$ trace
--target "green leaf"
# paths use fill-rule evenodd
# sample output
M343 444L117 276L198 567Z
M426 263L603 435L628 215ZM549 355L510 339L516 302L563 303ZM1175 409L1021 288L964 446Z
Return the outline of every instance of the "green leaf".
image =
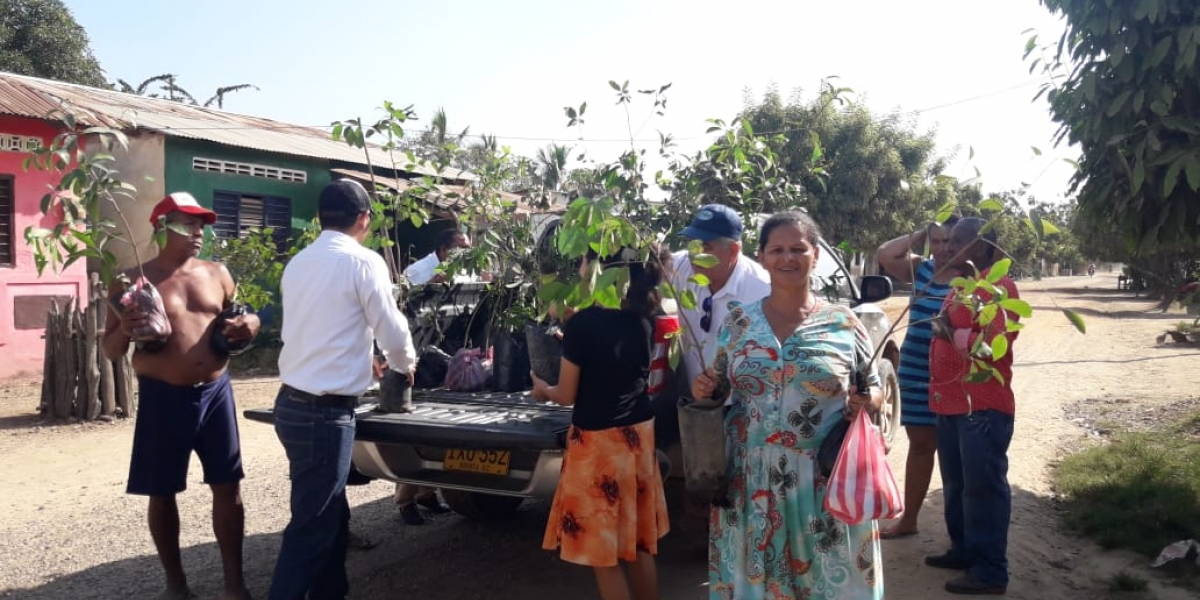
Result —
M1193 191L1200 190L1200 156L1193 154L1187 158L1187 165L1185 171L1188 183Z
M676 297L674 287L665 281L659 284L658 289L661 296L666 299L675 299ZM548 275L552 280L555 276L553 275Z
M1008 298L1000 302L1001 309L1002 308L1017 314L1022 318L1028 318L1032 316L1032 306L1027 302L1017 298Z
M702 287L710 285L711 281L708 277L702 274L697 273L688 278L688 281L698 286Z
M1181 157L1171 163L1168 167L1164 176L1163 183L1163 197L1170 197L1179 180L1180 172L1188 159Z
M1122 110L1132 94L1134 90L1125 90L1118 95L1108 107L1105 114L1109 117L1112 117ZM1112 58L1117 59L1114 65L1118 64L1123 53L1123 52L1111 57Z
M1081 333L1086 334L1086 324L1082 317L1079 314L1072 310L1064 308L1062 312L1076 329Z
M939 208L935 217L935 221L940 224L943 223L951 217L957 209L957 203L954 201L948 201Z
M689 258L691 262L695 267L702 268L713 268L719 264L719 260L714 256L710 254L701 253L692 255Z
M987 212L994 212L1003 211L1004 206L1002 201L994 197L983 200L979 204L979 210Z
M684 289L679 300L680 305L683 309L694 310L698 304L694 290L688 289Z
M1009 347L1009 343L1005 334L999 334L994 337L991 343L991 354L993 360L998 360L1004 357L1008 353Z
M1045 225L1040 216L1039 212L1035 210L1031 210L1028 217L1025 219L1035 233L1039 240L1044 239L1046 234Z
M1003 258L995 263L989 271L986 278L989 282L994 283L998 282L998 281L1009 273L1012 263L1011 259L1007 258Z

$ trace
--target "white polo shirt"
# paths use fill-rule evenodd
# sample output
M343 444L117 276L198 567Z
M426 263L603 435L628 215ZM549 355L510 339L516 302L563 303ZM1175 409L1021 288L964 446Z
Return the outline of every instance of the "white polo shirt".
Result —
M283 344L279 359L280 380L291 387L316 395L330 394L361 396L373 382L372 362L373 339L377 341L391 368L407 373L416 362L416 354L407 321L396 305L392 292L392 281L383 257L341 232L324 230L313 244L301 251L287 263L281 281L283 319L281 335Z
M673 253L674 261L673 284L678 290L691 289L696 296L696 308L684 309L680 303L679 313L682 325L693 332L700 345L705 365L711 366L716 354L718 332L729 312L729 302L735 301L745 304L753 303L767 296L770 292L769 275L757 262L741 253L729 279L717 293L712 293L707 286L698 286L687 281L694 273L687 251ZM682 337L684 354L682 363L689 387L693 380L702 370L692 342L692 334L685 332ZM711 326L706 333L701 327L704 300L712 296Z

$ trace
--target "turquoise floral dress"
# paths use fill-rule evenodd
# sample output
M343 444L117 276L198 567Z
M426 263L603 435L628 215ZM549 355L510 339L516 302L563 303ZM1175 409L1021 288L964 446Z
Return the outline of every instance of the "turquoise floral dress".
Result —
M872 349L868 333L847 307L820 302L810 317L782 343L775 338L760 302L732 308L719 335L715 369L728 375L732 385L731 407L726 418L727 449L730 465L730 506L711 511L709 562L711 600L883 599L882 565L876 521L850 527L829 515L823 508L826 482L815 465L816 452L825 436L842 415L849 392L852 369L858 367L868 372L872 385L880 384L874 369L865 365Z

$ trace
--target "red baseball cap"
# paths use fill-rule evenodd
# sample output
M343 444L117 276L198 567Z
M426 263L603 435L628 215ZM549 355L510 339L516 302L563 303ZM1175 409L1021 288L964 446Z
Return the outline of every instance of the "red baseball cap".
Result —
M206 224L212 225L217 219L216 213L200 205L194 197L188 192L174 192L162 199L153 209L150 218L152 224L157 225L161 217L176 211L192 215L200 216Z

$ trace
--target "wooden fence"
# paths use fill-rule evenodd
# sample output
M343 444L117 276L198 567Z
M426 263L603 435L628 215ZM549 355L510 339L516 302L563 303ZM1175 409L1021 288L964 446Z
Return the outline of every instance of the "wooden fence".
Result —
M47 317L43 377L40 408L43 415L64 419L72 417L82 420L131 416L135 414L137 401L133 383L134 377L129 353L114 362L105 358L102 347L107 309L107 300L104 288L93 273L90 288L90 301L84 310L74 299L61 308L54 302Z

